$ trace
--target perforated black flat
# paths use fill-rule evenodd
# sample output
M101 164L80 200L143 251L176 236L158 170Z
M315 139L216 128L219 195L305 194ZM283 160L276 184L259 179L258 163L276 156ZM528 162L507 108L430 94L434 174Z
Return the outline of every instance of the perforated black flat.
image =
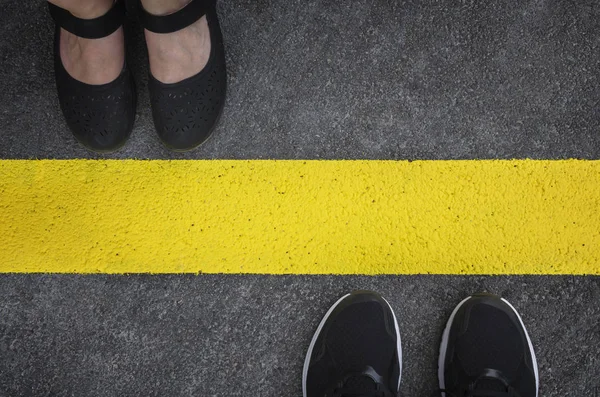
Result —
M144 10L142 4L138 2L140 21L144 28L155 33L168 34L185 28L206 15L211 39L211 51L207 65L197 74L177 83L167 84L160 82L149 73L149 90L154 122L158 135L166 146L175 151L185 151L193 149L202 143L210 136L220 117L224 106L226 93L226 70L223 40L217 16L214 0L193 0L183 8L175 13L163 16L155 16Z
M56 82L60 105L68 126L77 140L88 149L98 152L108 152L116 150L124 144L132 131L136 109L136 96L134 80L125 62L122 72L114 81L100 85L90 85L77 80L66 71L60 57L60 39L61 27L77 36L90 39L96 39L105 37L113 33L122 25L125 15L125 9L122 1L117 1L111 9L104 15L94 19L86 20L75 17L66 10L49 3L49 9L56 25L54 51L54 62Z

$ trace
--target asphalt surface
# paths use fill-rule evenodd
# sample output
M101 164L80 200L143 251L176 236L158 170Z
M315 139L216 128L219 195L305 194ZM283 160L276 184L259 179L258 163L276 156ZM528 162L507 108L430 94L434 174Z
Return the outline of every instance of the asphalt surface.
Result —
M600 158L600 3L594 0L464 1L443 2L391 1L245 1L220 1L219 8L227 49L229 92L224 116L212 139L198 150L181 155L163 149L153 129L146 86L147 62L140 29L135 22L128 26L129 61L135 71L140 99L135 130L126 148L108 158L359 158L363 159ZM436 396L436 357L441 330L454 305L469 293L484 290L505 295L523 315L539 357L542 397L600 395L600 277L336 276L134 276L0 275L0 396L301 396L301 367L312 333L329 306L341 295L357 287L380 291L396 310L401 325L405 360L401 396ZM78 145L64 125L56 97L52 67L52 25L42 1L0 0L0 158L98 158Z
M226 46L229 82L228 98L222 121L209 142L189 154L175 154L163 148L153 128L147 90L147 58L141 29L135 22L128 26L129 61L136 77L139 95L138 118L130 142L119 152L108 157L133 158L322 158L417 159L512 158L600 158L600 32L600 4L597 0L461 1L450 2L361 0L351 1L234 0L218 2ZM0 154L1 158L50 158L97 157L77 144L62 120L54 86L52 55L53 24L42 1L0 0L1 13L0 36L0 123L3 127Z
M488 291L502 294L520 311L536 349L541 377L540 396L593 396L598 389L600 313L596 304L600 299L600 280L596 278L572 277L481 277L415 276L353 277L326 276L135 276L4 275L0 277L0 396L301 396L301 376L304 356L313 333L325 312L340 296L354 289L373 289L383 294L396 311L402 334L404 362L401 396L435 396L437 388L437 354L443 327L454 306L467 295L476 291Z

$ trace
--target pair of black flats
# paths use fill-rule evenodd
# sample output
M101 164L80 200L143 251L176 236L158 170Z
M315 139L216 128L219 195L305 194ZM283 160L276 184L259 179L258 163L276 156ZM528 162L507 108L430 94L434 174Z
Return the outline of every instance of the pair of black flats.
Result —
M223 41L215 6L215 0L193 0L180 10L172 14L161 16L149 14L137 0L139 18L143 27L152 32L166 34L184 29L206 15L211 39L211 51L207 65L197 74L177 83L167 84L160 82L149 73L149 90L154 124L160 138L168 148L177 151L186 151L195 148L208 138L218 121L224 105L226 92L226 70ZM126 17L126 7L122 0L117 0L107 14L94 19L80 19L60 7L49 4L50 12L56 24L54 55L56 81L60 105L69 128L80 143L92 151L105 153L114 151L123 146L131 133L135 119L137 98L133 76L126 61L120 74L114 81L100 85L90 85L74 79L65 69L60 56L60 36L61 28L77 36L90 39L103 38L115 32L123 23Z

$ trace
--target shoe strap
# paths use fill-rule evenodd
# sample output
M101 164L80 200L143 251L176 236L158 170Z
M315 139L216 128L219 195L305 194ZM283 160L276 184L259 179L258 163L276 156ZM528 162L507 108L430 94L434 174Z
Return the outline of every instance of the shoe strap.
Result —
M192 0L185 6L181 9L171 14L163 15L157 15L151 14L144 9L141 1L138 0L138 13L142 26L149 31L162 34L175 32L185 28L198 20L208 12L209 8L209 1L203 0Z
M82 19L75 16L65 9L50 3L48 3L50 13L56 24L71 33L79 37L90 39L96 39L108 36L116 31L123 23L125 16L125 8L122 1L116 1L111 9L105 15L92 19Z

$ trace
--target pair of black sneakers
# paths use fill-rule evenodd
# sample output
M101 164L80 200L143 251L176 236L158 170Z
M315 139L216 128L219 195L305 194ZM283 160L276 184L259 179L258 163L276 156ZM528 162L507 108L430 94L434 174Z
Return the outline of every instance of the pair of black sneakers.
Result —
M357 291L343 297L332 306L321 322L310 344L303 370L303 397L395 397L399 390L402 366L401 338L398 323L393 310L385 299L376 293L367 291ZM497 296L488 294L476 294L463 300L452 312L442 336L438 366L440 392L442 397L537 397L539 384L538 370L534 351L529 337L520 316L509 302Z

